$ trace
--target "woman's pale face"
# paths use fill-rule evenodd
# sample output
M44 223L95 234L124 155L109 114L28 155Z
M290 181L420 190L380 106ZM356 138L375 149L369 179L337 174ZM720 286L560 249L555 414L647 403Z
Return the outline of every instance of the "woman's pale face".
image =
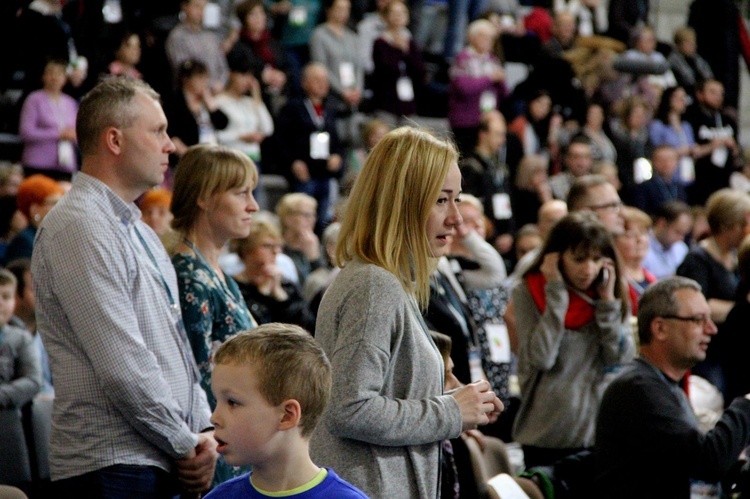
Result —
M584 292L591 288L598 276L604 264L604 257L598 253L593 253L589 254L568 249L562 253L561 262L561 271L565 279L573 288Z
M246 17L245 21L245 25L250 32L259 33L265 31L267 24L267 15L262 5L258 5L250 11Z
M673 93L670 98L670 106L672 110L680 114L684 113L686 109L687 105L686 93L684 89L678 87Z
M399 1L396 1L390 6L386 20L390 28L394 29L399 28L403 28L407 26L409 22L409 13L407 7Z
M311 231L314 229L317 218L315 206L305 203L301 203L291 209L282 222L282 225L291 231Z
M206 207L204 212L208 218L208 222L212 228L212 231L225 241L247 237L250 231L252 220L252 213L257 212L259 207L252 193L252 185L249 183L212 196Z
M196 74L184 80L184 88L186 91L195 95L202 95L209 90L210 86L210 80L208 74Z
M282 251L283 245L281 240L269 234L259 237L260 241L256 244L255 248L244 256L243 261L246 267L251 269L261 267L265 265L275 265L276 257Z
M550 97L546 95L543 95L533 100L529 103L529 108L530 114L533 119L537 121L544 119L550 112L552 103Z
M486 237L486 230L482 212L472 205L466 202L459 204L459 211L463 221L462 224L470 229L475 230L484 240Z
M477 53L481 54L485 54L489 52L492 48L494 40L493 34L490 30L486 29L480 29L473 33L470 39L470 43L472 47Z
M628 222L625 226L625 231L616 237L617 247L622 257L625 261L640 264L646 256L649 246L649 235L648 230L644 225Z
M586 123L589 128L596 130L601 130L604 120L604 115L603 111L601 107L597 105L592 105L587 109Z
M43 85L45 90L58 92L62 90L67 80L66 69L62 64L50 63L45 66L42 78Z
M118 60L119 60L125 64L132 65L136 65L140 61L141 55L141 45L140 38L135 33L122 42L116 54Z
M346 24L349 18L351 9L351 4L349 0L336 0L331 7L327 10L328 20L335 24Z
M427 222L426 231L433 258L445 255L449 250L457 228L463 221L458 207L461 191L461 174L457 164L453 163L449 170L437 199L431 210Z

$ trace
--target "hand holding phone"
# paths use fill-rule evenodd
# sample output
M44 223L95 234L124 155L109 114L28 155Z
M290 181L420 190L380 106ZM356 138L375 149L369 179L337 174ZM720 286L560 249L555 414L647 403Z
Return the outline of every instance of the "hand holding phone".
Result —
M609 258L605 258L599 277L599 284L598 288L600 300L609 301L616 299L614 293L616 281L615 262Z
M562 280L562 276L560 268L560 253L556 252L552 252L545 255L541 265L540 270L547 282L557 281Z

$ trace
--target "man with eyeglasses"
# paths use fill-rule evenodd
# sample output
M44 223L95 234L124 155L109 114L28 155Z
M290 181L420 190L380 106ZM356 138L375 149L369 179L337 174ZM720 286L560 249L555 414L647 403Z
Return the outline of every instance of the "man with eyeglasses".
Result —
M593 174L577 178L571 187L567 199L568 208L570 212L586 210L593 212L614 236L624 233L624 220L620 212L623 204L615 187L603 175Z
M680 384L688 370L705 358L708 345L718 329L712 321L710 309L698 283L685 277L670 277L649 286L639 300L638 331L641 344L640 356L615 379L605 392L598 417L595 447L596 469L594 488L597 497L618 498L690 498L691 481L719 482L726 474L750 440L750 394L735 399L712 430L704 434Z

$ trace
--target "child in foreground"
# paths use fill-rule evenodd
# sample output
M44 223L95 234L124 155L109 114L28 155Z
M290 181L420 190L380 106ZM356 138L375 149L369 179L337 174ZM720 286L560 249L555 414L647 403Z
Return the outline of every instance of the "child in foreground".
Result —
M223 483L207 495L206 499L289 497L301 499L334 498L367 498L365 494L340 478L330 468L318 468L309 457L309 439L329 400L331 388L331 366L323 351L309 334L300 327L278 323L271 323L239 334L222 344L214 356L215 365L212 376L212 387L217 403L211 419L218 448L227 463L234 465L252 465L252 472Z

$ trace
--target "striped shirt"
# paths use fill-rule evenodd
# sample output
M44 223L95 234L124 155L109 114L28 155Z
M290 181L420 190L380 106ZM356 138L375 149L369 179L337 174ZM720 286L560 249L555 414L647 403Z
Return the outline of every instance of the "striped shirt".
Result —
M45 218L38 232L32 259L32 273L35 285L38 327L49 354L56 394L53 413L50 455L52 480L68 478L116 464L151 465L170 471L172 460L186 456L197 444L197 432L209 427L210 412L181 322L178 300L176 276L170 261L156 235L140 219L140 212L133 203L127 203L100 181L83 173L78 173L71 190Z

